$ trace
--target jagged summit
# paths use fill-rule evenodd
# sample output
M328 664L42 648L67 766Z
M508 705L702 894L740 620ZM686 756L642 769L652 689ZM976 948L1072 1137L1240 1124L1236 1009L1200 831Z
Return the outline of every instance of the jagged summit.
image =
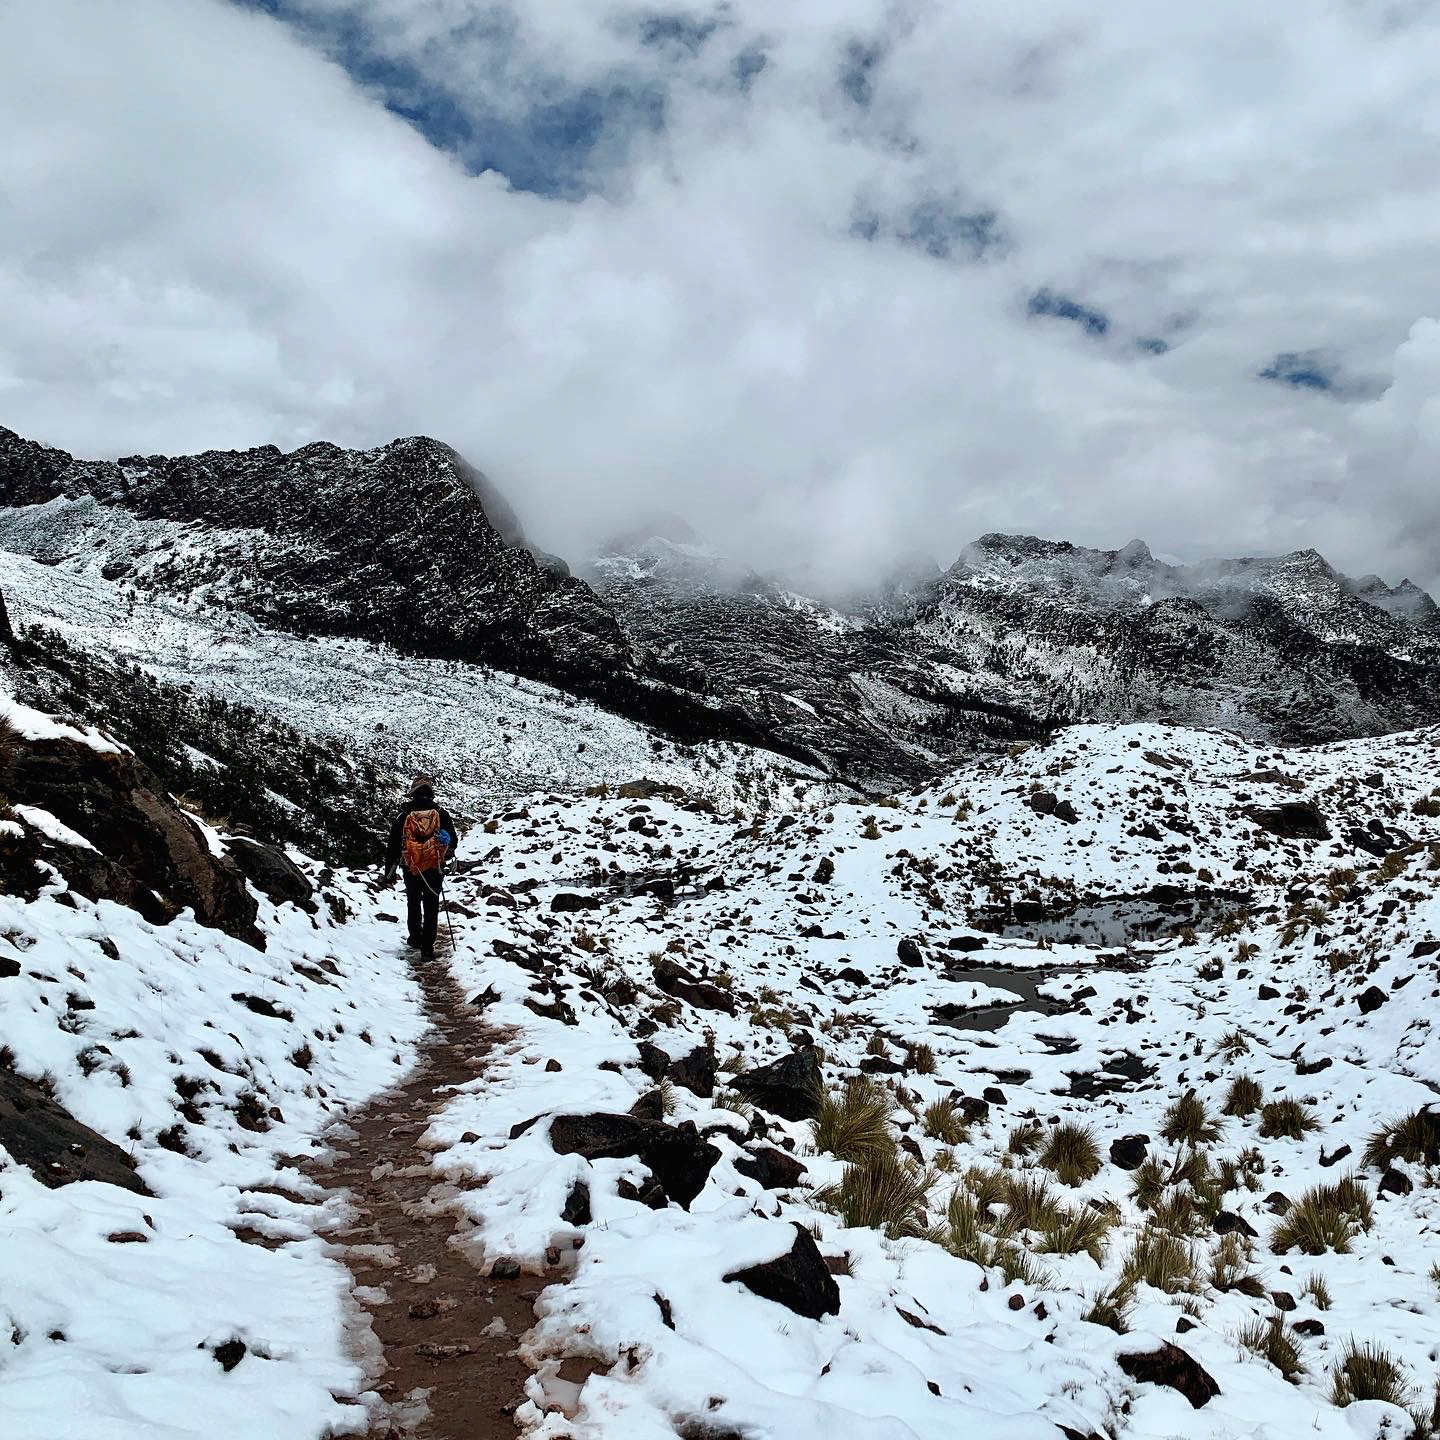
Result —
M515 514L483 473L436 439L416 435L363 451L317 442L286 454L275 447L85 462L0 429L0 548L110 587L116 614L131 596L167 597L295 634L349 637L418 657L485 665L543 682L686 739L725 739L762 746L870 791L917 783L977 746L1011 745L1069 720L1163 719L1233 730L1264 741L1322 741L1440 721L1440 610L1418 586L1343 577L1316 551L1177 564L1135 539L1113 551L1028 535L988 533L966 547L945 571L924 556L837 599L755 572L709 545L680 517L660 514L610 540L579 576L530 549Z

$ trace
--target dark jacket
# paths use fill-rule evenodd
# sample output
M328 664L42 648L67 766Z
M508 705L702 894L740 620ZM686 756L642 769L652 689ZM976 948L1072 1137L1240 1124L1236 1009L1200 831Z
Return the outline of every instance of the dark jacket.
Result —
M393 871L400 863L403 844L404 823L409 814L418 811L438 810L441 830L448 832L451 838L447 854L447 861L455 856L461 834L449 813L431 797L425 798L416 797L407 802L392 824L386 851L385 868Z

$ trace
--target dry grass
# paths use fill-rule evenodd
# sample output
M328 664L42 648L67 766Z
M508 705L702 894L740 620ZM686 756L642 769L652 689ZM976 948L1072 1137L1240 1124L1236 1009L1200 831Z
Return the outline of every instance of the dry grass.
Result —
M1223 1106L1223 1113L1228 1116L1237 1117L1247 1117L1259 1110L1263 1102L1263 1088L1259 1082L1249 1075L1239 1075L1232 1080L1227 1090Z
M908 1047L906 1062L907 1070L916 1074L925 1075L934 1074L936 1067L936 1057L933 1048L927 1044L915 1044Z
M1042 1253L1072 1254L1087 1253L1099 1265L1103 1265L1108 1245L1108 1236L1114 1222L1109 1214L1088 1205L1074 1211L1061 1211L1041 1232L1041 1239L1035 1248Z
M1377 1400L1404 1408L1411 1403L1414 1397L1406 1372L1400 1362L1380 1346L1372 1342L1358 1342L1352 1338L1346 1342L1340 1358L1331 1369L1331 1402L1337 1406L1344 1407L1358 1401Z
M1372 1201L1364 1186L1353 1177L1345 1177L1334 1184L1314 1187L1295 1201L1271 1233L1271 1250L1278 1255L1296 1249L1310 1256L1328 1252L1349 1253L1351 1242L1357 1233L1370 1230L1373 1220Z
M1187 1143L1193 1146L1212 1143L1220 1137L1220 1125L1209 1116L1206 1106L1193 1091L1189 1091L1168 1108L1160 1132L1163 1138L1170 1143Z
M1397 1159L1418 1165L1431 1166L1440 1165L1440 1117L1428 1112L1428 1107L1400 1118L1384 1126L1369 1137L1363 1159L1365 1166L1384 1168Z
M963 1119L956 1109L952 1100L948 1097L931 1103L925 1110L923 1116L924 1134L942 1144L949 1146L960 1144L966 1139L967 1129Z
M1167 1294L1173 1294L1193 1288L1195 1281L1195 1258L1192 1248L1178 1237L1147 1225L1137 1236L1122 1266L1122 1280L1131 1285L1144 1283Z
M848 1165L840 1181L815 1193L816 1201L836 1211L847 1226L875 1228L891 1239L918 1238L928 1233L927 1198L936 1180L932 1172L920 1170L907 1163L893 1149L887 1153L874 1153L859 1163Z
M1040 1163L1053 1172L1060 1182L1068 1186L1076 1186L1092 1178L1099 1172L1102 1162L1100 1150L1092 1130L1080 1125L1066 1123L1055 1127L1039 1157Z
M1133 1291L1122 1283L1098 1291L1091 1299L1081 1318L1088 1322L1106 1327L1122 1335L1128 1333L1133 1303Z
M851 1079L840 1091L826 1091L820 1098L817 1115L811 1123L817 1147L849 1163L859 1163L875 1156L893 1154L894 1144L889 1121L894 1102L888 1091L867 1077Z
M1044 1138L1044 1127L1036 1121L1027 1121L1016 1125L1011 1131L1007 1143L1007 1153L1021 1158L1028 1157L1039 1145Z
M1298 1339L1285 1321L1283 1315L1277 1312L1266 1319L1258 1319L1240 1329L1235 1336L1237 1344L1273 1365L1286 1379L1294 1383L1304 1371Z
M1262 1105L1259 1133L1264 1138L1283 1138L1302 1139L1305 1135L1321 1128L1319 1119L1307 1105L1293 1098L1284 1097Z
M1255 1298L1263 1297L1265 1293L1263 1282L1252 1269L1253 1246L1248 1238L1232 1232L1221 1239L1211 1257L1209 1279L1211 1286L1222 1293L1239 1293Z

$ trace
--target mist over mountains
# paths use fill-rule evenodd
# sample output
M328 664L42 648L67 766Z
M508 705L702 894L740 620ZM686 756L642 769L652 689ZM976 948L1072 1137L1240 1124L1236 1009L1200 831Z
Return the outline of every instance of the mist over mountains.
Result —
M87 462L0 430L0 546L65 572L93 575L116 589L242 614L276 631L366 640L414 656L485 666L541 681L686 740L721 739L762 746L864 791L915 783L975 748L1008 745L1073 721L1155 719L1233 730L1261 742L1312 742L1403 729L1440 719L1440 611L1414 583L1342 576L1314 550L1186 565L1159 559L1139 540L1111 552L1022 535L983 535L943 570L916 561L879 582L857 575L842 596L809 594L722 555L675 516L625 533L574 565L529 548L513 511L482 474L442 443L421 436L358 452L318 442L287 454L275 449Z

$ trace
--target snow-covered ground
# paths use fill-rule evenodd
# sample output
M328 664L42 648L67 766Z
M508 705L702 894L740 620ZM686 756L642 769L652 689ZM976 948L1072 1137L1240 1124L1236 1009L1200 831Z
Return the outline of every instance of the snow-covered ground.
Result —
M483 667L406 656L385 647L346 639L308 638L266 628L240 611L215 605L200 591L183 602L104 577L98 565L75 559L53 564L0 548L0 586L16 626L49 629L80 649L132 663L160 680L250 705L321 742L340 742L354 763L369 761L380 774L401 776L423 771L442 777L458 810L478 814L497 800L541 790L572 790L645 778L703 793L720 806L784 801L803 769L779 757L720 742L681 748L659 733L543 684ZM152 544L166 557L185 536L185 528L150 522L163 533Z
M450 890L456 976L504 1036L487 1077L454 1096L430 1129L439 1168L460 1180L477 1265L510 1259L549 1279L525 1352L537 1369L519 1424L541 1437L949 1440L954 1436L1400 1437L1415 1422L1384 1401L1332 1404L1330 1373L1350 1337L1384 1346L1428 1411L1440 1337L1440 1215L1434 1171L1403 1163L1387 1195L1361 1157L1377 1127L1440 1097L1440 1057L1433 1034L1440 945L1440 731L1299 751L1261 750L1219 733L1092 725L880 806L833 805L741 818L662 798L532 795L467 838ZM352 919L263 906L264 955L181 919L159 930L116 908L0 899L0 955L17 954L23 973L0 982L0 1040L80 1118L121 1142L130 1131L153 1201L88 1183L47 1192L13 1165L0 1172L0 1305L23 1338L0 1356L0 1409L25 1417L20 1434L305 1436L353 1425L363 1366L346 1348L341 1274L312 1235L316 1216L281 1199L242 1223L295 1239L274 1253L234 1239L239 1189L289 1176L279 1156L304 1151L332 1114L382 1086L410 1055L419 1020L380 898L339 877ZM820 1147L812 1124L754 1110L732 1086L736 1074L814 1041L831 1091L866 1070L888 1095L888 1137L916 1196L891 1231L847 1224L832 1193L847 1165ZM648 1181L639 1160L558 1155L548 1137L553 1116L626 1111L654 1086L639 1067L641 1039L674 1058L713 1045L721 1083L709 1099L678 1083L660 1087L669 1124L693 1123L719 1154L689 1209L623 1197ZM1230 895L1197 931L1090 947L981 933L974 918L999 903L1061 904L1149 894L1160 886ZM1373 1203L1369 1229L1353 1226L1346 1253L1276 1251L1279 1201L1353 1173ZM723 1277L790 1250L794 1221L811 1230L839 1285L839 1313L810 1320ZM1118 1360L1174 1342L1219 1386L1201 1410L1173 1389L1131 1379ZM1237 1076L1305 1105L1318 1126L1298 1139L1268 1133L1257 1113L1221 1115ZM1069 1218L1100 1217L1087 1247L1022 1222L1015 1180L1048 1181ZM1041 1158L1063 1124L1087 1127L1099 1151L1093 1175L1062 1185ZM1121 1276L1135 1243L1166 1235L1181 1257L1162 1286ZM1301 1366L1289 1381L1240 1332L1279 1312ZM1331 838L1286 841L1254 815L1306 801L1319 808ZM1194 1146L1162 1139L1168 1108L1192 1090L1218 1132ZM176 1077L205 1080L186 1158L157 1143L176 1118ZM745 1171L767 1144L803 1163L800 1181L769 1191ZM1111 1143L1139 1135L1163 1169L1154 1195L1134 1193L1149 1172L1119 1167ZM234 1119L242 1091L261 1092L285 1117L255 1134ZM239 1334L255 1357L226 1373L201 1346ZM1086 1317L1116 1287L1129 1294L1126 1333ZM944 1224L970 1195L998 1246ZM1051 1003L990 1011L1024 977ZM296 1016L282 1023L230 1000L237 991L269 998ZM580 1182L588 1188L589 1220L561 1219ZM149 1243L107 1244L105 1234L134 1230ZM308 1071L289 1058L303 1039L313 1053Z

